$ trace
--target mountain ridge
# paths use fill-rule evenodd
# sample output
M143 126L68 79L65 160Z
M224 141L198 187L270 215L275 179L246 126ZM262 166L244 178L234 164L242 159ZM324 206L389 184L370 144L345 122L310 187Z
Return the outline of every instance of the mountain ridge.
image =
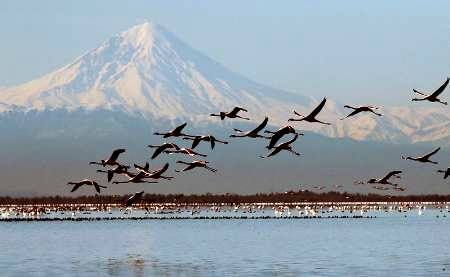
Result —
M0 112L17 111L27 112L31 111L46 112L61 109L72 111L83 109L90 111L101 109L123 112L150 120L167 120L171 122L186 120L199 124L212 122L216 119L207 117L209 113L229 109L236 105L246 106L255 122L260 120L266 115L270 117L273 125L287 124L286 119L292 115L292 108L307 114L323 97L308 97L272 88L250 80L228 69L184 43L163 27L155 23L148 22L131 28L109 39L96 48L87 52L68 65L22 85L0 90ZM444 142L450 138L450 112L444 107L432 105L409 107L387 107L382 109L383 117L379 118L367 114L343 121L339 120L346 112L342 104L329 99L324 111L318 116L333 123L331 127L312 124L297 123L293 125L303 130L313 131L330 137L396 143L421 143Z

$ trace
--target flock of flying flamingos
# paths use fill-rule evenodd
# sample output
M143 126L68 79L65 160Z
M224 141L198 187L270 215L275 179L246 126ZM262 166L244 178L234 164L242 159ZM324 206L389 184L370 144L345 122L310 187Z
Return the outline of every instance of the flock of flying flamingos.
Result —
M109 166L107 170L98 169L97 172L106 173L108 182L111 182L115 174L128 176L128 180L124 181L113 181L114 184L125 183L157 183L157 179L165 179L169 180L175 177L162 175L170 168L167 162L162 168L156 169L150 169L148 161L144 166L134 164L135 172L129 172L130 166L125 165L118 162L119 155L125 152L125 149L115 149L108 159L89 163L103 166L104 167ZM303 134L296 131L293 126L287 125L275 131L264 130L265 135L261 134L268 122L268 117L265 117L262 123L252 130L246 131L235 129L236 133L229 136L233 138L262 138L270 140L267 148L270 152L265 156L260 156L260 158L268 158L278 154L282 151L287 151L297 156L301 154L292 149L292 143L297 140L298 136ZM220 140L211 135L196 136L183 133L183 129L187 126L187 122L166 133L153 133L164 138L174 137L186 140L192 140L192 144L191 148L180 147L176 144L167 142L160 145L148 145L148 147L156 149L150 159L154 159L163 153L170 154L178 154L187 155L193 157L206 157L207 155L199 153L193 150L203 141L209 142L211 149L214 149L216 143L228 144L227 141ZM404 188L389 181L392 178L400 178L401 170L395 170L388 173L383 177L378 179L374 178L367 181L368 184L377 184L372 187L379 190L389 190L390 188L382 185L390 185L393 190L404 191ZM316 118L324 107L327 99L325 97L318 106L309 114L305 116L295 111L293 111L297 118L291 118L287 121L303 121L330 125L330 123L321 121ZM422 98L413 98L412 101L424 101L435 102L447 105L447 102L441 101L438 97L444 91L450 80L448 77L447 80L435 91L428 95L417 90L413 90L415 93L423 96ZM215 173L217 170L209 166L209 162L204 160L194 160L187 162L178 160L177 163L186 165L183 169L174 171L179 172L187 171L197 168L204 168ZM221 120L239 118L239 119L250 120L249 118L241 116L242 112L247 112L246 108L236 107L229 112L223 112L209 115L215 117L220 117ZM351 117L363 112L372 113L378 116L383 116L375 111L379 108L372 106L363 106L353 107L347 105L343 107L354 110L341 120ZM95 181L90 179L85 179L78 182L69 182L68 185L73 185L72 192L85 185L94 187L97 192L100 193L100 188L107 188L100 185ZM429 163L436 164L438 163L429 159L441 149L439 147L430 153L419 157L406 157L402 156L402 159L416 161L422 163ZM127 205L139 199L142 195L143 191L135 193L127 202ZM450 174L450 167L444 170L438 170L439 173L443 173L445 180ZM277 144L283 137L290 134L294 135L292 138L284 142ZM362 184L363 180L355 183Z

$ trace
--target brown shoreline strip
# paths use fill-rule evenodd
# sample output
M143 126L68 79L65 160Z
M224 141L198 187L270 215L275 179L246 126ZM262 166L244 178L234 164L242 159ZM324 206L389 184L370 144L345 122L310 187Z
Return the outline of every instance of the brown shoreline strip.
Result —
M46 218L1 218L0 222L26 222L49 221L73 221L77 222L82 221L101 221L124 220L236 220L249 219L253 220L264 219L371 219L378 218L375 216L359 216L355 215L353 216L282 216L278 217L270 216L213 216L191 217L92 217L78 218L68 217Z
M450 194L446 195L382 195L371 193L367 194L363 194L333 191L320 193L306 190L294 191L290 191L275 193L261 193L245 195L233 194L205 194L197 195L193 194L189 195L183 194L144 194L141 203L146 204L196 204L200 205L217 204L227 204L225 205L260 203L312 203L325 202L338 204L340 203L383 202L388 203L403 202L416 203L423 202L446 203L450 202ZM0 205L81 205L86 204L109 205L113 204L118 205L123 205L130 194L123 195L101 195L79 196L75 197L65 196L16 197L0 196Z

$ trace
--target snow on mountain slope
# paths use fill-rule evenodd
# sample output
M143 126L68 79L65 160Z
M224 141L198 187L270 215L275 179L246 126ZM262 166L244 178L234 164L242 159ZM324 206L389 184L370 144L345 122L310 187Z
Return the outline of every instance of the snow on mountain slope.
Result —
M198 123L218 119L207 117L209 113L229 109L236 105L247 107L250 111L250 116L259 122L266 114L271 117L271 124L280 125L285 123L293 108L306 114L320 101L322 96L306 97L268 87L249 80L231 71L185 44L159 25L147 22L132 28L111 38L99 47L83 55L70 64L56 71L22 85L0 90L0 111L18 110L50 112L57 109L75 110L79 109L94 110L98 109L115 110L150 119L188 119ZM384 116L380 118L368 114L344 121L338 120L347 112L342 108L342 104L328 100L325 111L318 116L331 122L334 126L325 126L303 123L293 123L301 129L310 130L332 137L349 137L359 140L371 140L396 143L401 142L420 142L441 141L450 137L450 114L448 108L430 104L426 107L413 106L382 109Z
M256 84L229 71L210 59L187 46L158 25L147 23L135 27L112 38L97 48L79 58L73 63L43 77L20 86L8 89L0 94L0 102L21 106L27 109L36 109L41 110L59 108L75 109L81 107L89 109L103 108L110 109L118 109L154 118L163 117L177 118L181 116L192 117L235 105L248 105L257 110L273 103L276 108L286 99L292 98L299 102L308 102L307 98L285 93Z

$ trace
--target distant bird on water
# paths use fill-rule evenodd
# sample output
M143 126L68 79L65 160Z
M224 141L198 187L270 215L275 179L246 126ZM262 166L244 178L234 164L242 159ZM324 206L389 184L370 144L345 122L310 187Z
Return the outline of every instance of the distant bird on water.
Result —
M101 165L104 167L107 165L111 166L118 165L118 166L120 165L117 161L118 158L120 154L125 152L127 150L123 149L118 149L114 150L110 157L106 160L102 160L99 162L95 162L95 161L88 163L90 164L94 164Z
M438 162L431 161L430 158L440 150L440 147L429 153L423 156L418 157L414 157L406 156L408 157L402 156L402 159L407 160L411 160L423 163L427 163L438 164Z
M237 115L240 111L249 112L245 109L240 107L234 107L232 111L228 112L219 112L219 114L210 114L210 116L219 117L220 117L221 120L224 120L226 117L231 118L240 118L246 120L251 120L248 118Z
M188 137L182 138L185 140L193 140L192 146L192 149L196 149L194 148L202 141L210 142L211 149L214 149L215 145L215 141L216 142L224 144L229 144L227 143L229 142L216 139L214 136L210 135L207 135L203 136L195 136L194 138Z
M395 170L397 171L392 171L387 174L382 178L381 179L377 179L373 178L368 181L367 183L372 184L385 184L394 185L394 186L396 185L389 181L389 179L393 177L398 178L400 178L400 176L397 176L403 172L401 171Z
M415 89L412 90L417 94L424 96L426 97L421 98L413 98L412 101L424 101L437 102L446 105L449 103L441 101L438 97L445 89L447 86L450 80L450 77L448 77L446 81L435 91L432 94L428 95Z
M291 144L292 143L297 139L299 135L297 133L292 139L286 142L280 144L274 147L275 148L271 153L266 156L260 156L260 158L267 158L275 155L284 150L288 151L298 156L302 155L301 154L293 150ZM268 146L267 147L268 149L272 149Z
M72 192L76 191L79 188L84 185L89 186L93 186L98 193L100 193L100 188L107 188L106 186L102 186L100 185L95 181L88 179L84 179L78 182L69 182L66 184L70 185L74 185L71 191Z
M305 116L299 113L294 110L294 114L301 117L300 119L292 118L288 119L288 121L305 121L313 123L315 122L327 125L331 125L331 123L323 122L319 120L316 119L316 117L324 107L327 100L325 97L322 101L309 115Z
M180 148L179 146L173 143L164 143L161 145L148 145L148 147L152 148L156 148L156 149L153 154L151 158L151 159L155 159L160 154L166 150L171 149L179 150Z
M440 173L444 173L444 177L442 178L447 179L448 176L450 176L450 167L446 168L448 169L443 170L439 170L436 172Z
M343 106L346 108L353 109L353 112L352 112L345 117L340 119L342 120L346 118L348 118L358 114L362 112L369 112L374 114L378 116L382 116L383 115L374 111L378 109L378 107L370 106L362 106L354 107L347 105Z
M183 124L178 126L174 129L171 131L164 133L155 132L154 135L159 135L164 137L162 138L175 137L185 136L188 137L193 137L193 136L183 133L182 130L186 127L187 123L185 123Z
M200 168L204 168L208 170L213 172L217 172L217 169L215 169L211 167L208 166L209 161L204 161L196 160L191 162L177 161L177 163L178 163L187 165L188 166L181 170L176 170L174 171L179 172L191 170L198 167Z
M235 138L237 137L241 137L260 138L271 138L269 137L263 136L259 134L266 126L268 122L268 117L265 117L265 118L262 123L252 130L247 132L243 132L242 130L234 128L235 131L240 133L231 135L229 136Z
M125 202L125 207L129 207L133 205L135 203L141 199L142 199L142 197L144 193L144 191L140 191L140 192L133 193L135 194L133 195L127 199L126 204Z
M303 135L302 133L298 133L295 129L295 128L289 125L286 126L281 128L276 131L275 132L266 130L265 133L269 133L273 135L270 137L270 141L268 147L269 149L273 148L276 144L284 135L289 134L294 134Z

